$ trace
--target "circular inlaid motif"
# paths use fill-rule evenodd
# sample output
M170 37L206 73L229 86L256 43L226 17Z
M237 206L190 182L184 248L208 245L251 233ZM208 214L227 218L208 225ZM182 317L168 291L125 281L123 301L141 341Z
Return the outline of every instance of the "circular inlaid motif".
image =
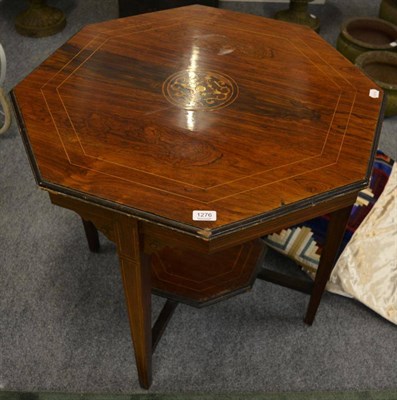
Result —
M167 78L163 85L163 94L171 103L181 108L188 110L213 110L225 107L233 102L236 98L238 93L238 89L237 85L232 78L220 73L212 71L194 70L185 70L176 73Z

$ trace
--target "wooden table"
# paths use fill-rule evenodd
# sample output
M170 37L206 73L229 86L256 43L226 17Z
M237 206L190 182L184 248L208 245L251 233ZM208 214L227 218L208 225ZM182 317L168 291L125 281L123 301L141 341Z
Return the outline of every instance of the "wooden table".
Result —
M371 81L310 29L273 20L201 6L191 6L89 25L72 38L13 90L13 100L26 148L38 185L49 192L52 203L75 211L82 217L91 249L98 250L96 227L117 244L140 383L145 388L150 387L152 352L177 302L183 301L199 307L251 288L263 256L261 236L326 213L331 213L328 236L314 285L305 285L285 280L281 283L311 294L305 322L312 323L341 240L349 213L359 191L367 186L377 142L383 94ZM151 290L169 299L151 333ZM279 276L262 272L260 277L280 282Z

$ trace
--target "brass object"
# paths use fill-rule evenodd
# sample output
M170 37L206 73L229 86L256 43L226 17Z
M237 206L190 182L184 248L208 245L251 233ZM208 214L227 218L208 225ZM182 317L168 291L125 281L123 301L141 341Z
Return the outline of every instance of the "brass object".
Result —
M213 110L228 106L236 99L238 93L238 89L237 85L232 78L218 72L199 70L187 70L178 72L170 76L163 84L163 93L167 100L173 104L186 110Z
M275 18L276 19L308 26L309 27L317 32L319 31L320 25L319 19L308 11L308 3L314 0L290 0L289 9L287 10L282 10L276 13Z
M24 36L37 37L43 37L55 34L63 30L66 24L66 18L63 12L57 8L51 7L46 4L46 0L30 0L30 6L28 9L17 16L15 21L15 25L17 32Z

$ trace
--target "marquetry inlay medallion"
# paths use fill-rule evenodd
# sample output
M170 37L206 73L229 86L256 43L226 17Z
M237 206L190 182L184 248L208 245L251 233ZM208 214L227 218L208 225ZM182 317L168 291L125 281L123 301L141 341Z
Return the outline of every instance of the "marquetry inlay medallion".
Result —
M231 104L236 98L238 94L238 87L232 78L218 72L202 70L191 70L187 69L173 74L167 78L163 85L163 93L169 102L181 108L188 110L212 110L222 108Z

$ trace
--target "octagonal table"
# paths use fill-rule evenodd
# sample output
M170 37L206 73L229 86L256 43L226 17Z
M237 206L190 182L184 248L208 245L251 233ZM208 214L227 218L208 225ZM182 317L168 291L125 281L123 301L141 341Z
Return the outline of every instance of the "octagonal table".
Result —
M264 250L260 236L326 213L330 213L328 235L314 284L295 283L274 273L261 272L259 276L311 294L305 321L311 325L330 274L351 208L359 191L367 186L378 137L383 94L368 78L310 29L278 21L201 6L191 6L91 25L81 30L13 90L13 99L22 135L39 186L48 191L53 203L74 210L82 217L91 249L98 250L97 228L117 244L140 383L145 389L151 385L151 353L178 301L200 306L210 304L250 288L262 263ZM150 300L151 291L169 298L152 331Z

